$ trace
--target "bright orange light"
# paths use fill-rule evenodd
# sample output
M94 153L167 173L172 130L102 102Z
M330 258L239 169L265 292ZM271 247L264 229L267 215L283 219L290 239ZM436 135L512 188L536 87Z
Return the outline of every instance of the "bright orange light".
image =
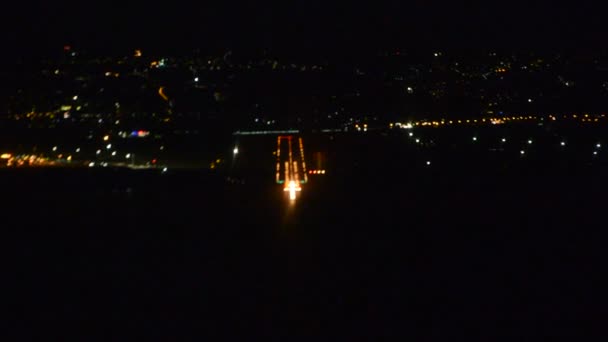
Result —
M137 49L136 48L134 55L136 57L141 57L142 55L142 54L141 50Z
M12 158L12 155L8 153L3 153L5 154L0 155L0 159L8 159Z
M161 86L159 89L158 94L166 101L168 101L169 100L167 96L164 93L164 87Z
M296 198L296 192L297 192L301 191L301 187L297 185L296 184L294 181L289 181L288 185L284 188L284 191L289 191L289 194L290 200L295 200Z

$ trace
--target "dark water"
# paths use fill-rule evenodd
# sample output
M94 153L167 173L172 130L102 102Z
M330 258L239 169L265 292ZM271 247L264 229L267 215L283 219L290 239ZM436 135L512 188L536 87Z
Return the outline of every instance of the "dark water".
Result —
M24 335L50 335L79 332L105 340L126 330L141 338L172 339L180 335L209 334L219 337L264 335L276 340L333 336L370 339L401 335L417 335L419 340L443 339L465 334L483 339L495 336L531 337L575 335L594 326L596 312L602 312L606 303L601 300L605 241L606 170L601 167L572 166L540 172L536 164L479 169L479 165L444 168L412 167L414 158L407 163L391 161L395 151L376 154L372 151L354 155L348 160L376 157L369 163L337 165L325 177L312 179L295 203L290 203L280 188L254 173L241 185L226 183L225 175L200 171L144 172L90 169L0 171L3 216L2 231L7 253L7 303Z

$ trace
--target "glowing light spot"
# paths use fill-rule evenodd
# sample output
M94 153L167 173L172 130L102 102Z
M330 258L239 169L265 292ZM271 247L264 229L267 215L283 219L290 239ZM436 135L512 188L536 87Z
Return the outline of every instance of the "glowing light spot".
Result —
M169 99L166 95L165 96L164 89L166 88L161 86L158 91L158 94L166 101L170 100Z

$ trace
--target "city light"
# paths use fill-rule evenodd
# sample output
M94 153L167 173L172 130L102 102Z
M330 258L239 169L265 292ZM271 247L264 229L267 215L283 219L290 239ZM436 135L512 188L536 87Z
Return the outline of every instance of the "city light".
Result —
M108 141L110 137L108 136L110 135L105 135L103 138L104 141Z
M75 153L78 153L82 150L79 148L78 147L75 151L77 152Z
M524 155L525 153L524 149L523 151L522 149L520 152L521 155Z
M115 151L114 150L111 154L112 156L116 156L117 152Z
M91 162L87 165L90 167L94 167L95 166L95 162Z
M598 149L601 148L601 144L597 143L599 144L596 144L596 146Z
M74 95L76 96L73 96L73 100L75 101L78 100L78 95Z
M130 152L129 154L128 152L125 157L127 159L129 159L131 156Z
M473 141L477 141L477 137L473 137L472 139Z
M106 150L107 148L108 150L112 148L112 144L107 144L106 146Z
M503 143L507 141L505 140L507 139L503 138L501 140Z
M12 158L12 155L8 153L3 153L5 154L0 155L0 159L8 159Z
M96 152L96 156L97 155L101 154L101 150L97 150Z
M563 141L559 144L562 146L565 146L566 144L567 143Z
M534 142L532 140L528 140L528 144L532 144Z
M426 165L429 166L431 165L431 161L426 161Z
M166 168L165 166L162 170L163 173L166 173L168 170L167 166Z
M56 152L58 148L56 147L58 146L54 146L52 149L53 152Z
M235 147L233 150L233 154L235 155L239 153L239 151L238 147Z

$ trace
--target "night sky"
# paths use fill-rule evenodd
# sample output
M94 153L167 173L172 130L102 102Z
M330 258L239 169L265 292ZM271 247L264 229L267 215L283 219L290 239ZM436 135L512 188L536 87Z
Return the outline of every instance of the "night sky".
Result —
M375 1L364 4L357 3L298 0L279 3L266 1L223 1L205 2L167 1L163 3L155 1L59 1L19 3L10 11L2 11L2 41L19 53L37 53L68 44L94 50L107 51L128 49L138 46L158 51L214 47L265 47L307 52L316 49L356 51L373 47L395 48L440 47L482 48L489 47L541 48L586 46L601 47L608 32L606 25L602 25L602 10L600 6L574 2L566 5L546 2L539 3L487 2L483 4L440 1Z

